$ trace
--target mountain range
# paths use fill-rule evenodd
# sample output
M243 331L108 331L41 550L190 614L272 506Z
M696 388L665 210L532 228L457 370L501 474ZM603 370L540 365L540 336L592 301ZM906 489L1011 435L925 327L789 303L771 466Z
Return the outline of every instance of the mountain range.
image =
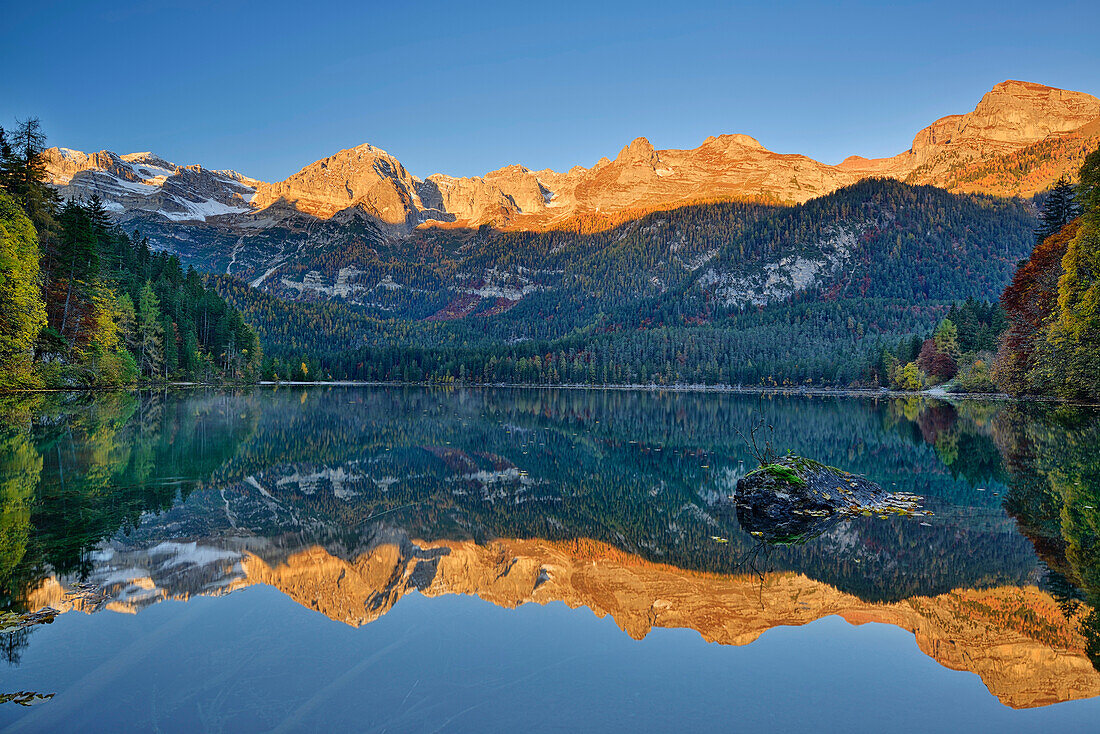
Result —
M235 172L172 164L150 153L86 153L58 147L48 151L48 177L65 198L99 194L111 209L127 217L154 215L170 223L207 222L245 230L281 222L299 212L326 220L353 207L367 214L394 235L420 225L456 224L540 231L561 226L580 216L610 216L620 221L629 214L715 200L746 199L798 204L871 176L889 177L915 184L931 184L953 191L1028 196L1044 189L1059 176L1074 169L1100 135L1100 100L1090 95L1011 79L992 88L970 113L947 115L917 133L908 149L890 158L869 159L854 155L833 166L802 155L773 152L743 133L711 136L693 150L657 150L646 138L637 138L624 147L613 160L604 157L588 168L578 165L564 172L510 165L476 178L434 174L422 179L411 174L394 155L368 144L344 150L311 164L280 182L266 183Z
M304 544L272 559L269 546L288 539L264 539L250 547L236 539L207 539L184 543L168 541L137 548L105 544L94 551L100 565L85 583L100 585L111 599L102 610L132 615L163 600L186 601L197 596L219 596L258 584L268 584L306 608L353 627L376 622L412 592L431 598L454 594L474 596L504 608L559 602L609 617L633 639L643 639L655 628L695 629L707 642L737 646L749 645L771 628L801 626L834 614L854 625L877 623L911 631L921 651L949 669L975 672L1000 703L1015 708L1029 708L1100 695L1100 677L1087 656L1088 640L1079 630L1079 620L1047 592L1031 586L960 590L932 597L918 596L895 602L869 602L798 573L771 573L761 577L694 572L642 559L595 541L558 542L535 539L499 539L487 547L471 541L427 542L410 538L402 529L379 525L365 548L346 558L319 545ZM76 579L49 577L31 594L31 603L65 612L99 611L82 605ZM1042 620L1045 637L996 613L1008 607L1024 618Z
M151 153L84 153L59 147L46 151L48 178L63 197L100 197L122 226L205 272L219 274L218 287L260 332L266 354L300 365L308 354L320 358L326 373L364 379L421 379L450 363L457 379L465 368L493 372L467 350L573 338L585 342L545 348L607 367L607 380L758 382L772 377L846 383L859 378L864 353L928 328L955 300L996 299L1033 243L1034 206L1027 198L1074 170L1100 139L1100 100L1087 94L1018 81L999 83L969 113L944 117L918 132L908 150L886 159L847 158L837 166L768 150L748 135L716 135L693 150L658 150L645 138L634 139L616 157L561 173L512 165L475 178L412 175L396 157L370 145L357 146L311 164L279 183L266 183L234 171L175 165ZM349 354L355 350L391 346L467 351L394 362L376 353ZM655 328L704 329L677 335L693 350L665 354L665 342L643 335ZM531 354L495 355L518 365Z

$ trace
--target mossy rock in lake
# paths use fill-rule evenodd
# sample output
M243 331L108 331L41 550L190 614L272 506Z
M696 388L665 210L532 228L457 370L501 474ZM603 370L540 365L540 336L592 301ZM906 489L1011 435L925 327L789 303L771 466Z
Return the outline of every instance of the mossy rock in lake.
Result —
M756 469L738 481L734 500L739 523L744 530L768 543L799 543L821 534L841 519L861 514L885 516L915 514L922 497L905 493L891 493L866 478L802 457L790 455Z

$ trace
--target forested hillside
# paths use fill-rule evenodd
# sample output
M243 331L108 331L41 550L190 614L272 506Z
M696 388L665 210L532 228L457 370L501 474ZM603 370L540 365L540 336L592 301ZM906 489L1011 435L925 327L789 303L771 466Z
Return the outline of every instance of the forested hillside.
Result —
M145 381L236 379L249 378L260 363L261 353L255 333L215 291L207 289L194 269L184 270L176 254L152 252L138 231L130 236L114 224L98 198L60 203L42 178L43 136L36 120L29 120L9 136L0 128L0 386L13 387L114 385Z
M992 389L988 368L1001 322L979 304L996 299L1031 246L1035 219L1030 201L961 194L884 179L869 179L795 206L728 200L655 212L613 227L531 231L425 226L397 236L357 208L322 221L300 215L242 236L224 275L203 275L182 265L178 254L152 250L142 232L124 233L96 197L62 204L42 181L43 137L33 120L3 140L3 200L6 338L0 349L8 384L120 384L142 379L347 379L463 382L925 386L959 375L972 386ZM964 316L984 335L971 352L941 334ZM191 262L206 263L208 226L196 225ZM260 273L236 252L271 252L275 264ZM970 304L946 320L949 309L965 300Z
M956 300L994 300L1029 247L1034 220L1027 202L954 195L932 187L915 187L888 180L868 180L803 205L787 207L737 202L702 205L653 214L606 231L503 232L490 229L423 229L404 239L302 250L295 264L269 276L268 295L222 277L217 288L259 328L270 357L263 375L293 379L311 375L386 380L435 380L606 383L844 384L876 379L869 365L903 336L930 331ZM317 301L294 306L273 295L301 297L312 291Z

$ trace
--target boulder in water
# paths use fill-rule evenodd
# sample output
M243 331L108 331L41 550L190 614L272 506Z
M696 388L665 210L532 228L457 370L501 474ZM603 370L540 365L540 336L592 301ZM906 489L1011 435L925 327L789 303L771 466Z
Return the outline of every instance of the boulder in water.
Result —
M738 481L734 498L738 520L744 530L771 543L789 543L802 542L823 532L842 518L860 514L877 515L911 515L919 508L920 496L904 493L891 493L866 478L803 457L788 455L755 470Z

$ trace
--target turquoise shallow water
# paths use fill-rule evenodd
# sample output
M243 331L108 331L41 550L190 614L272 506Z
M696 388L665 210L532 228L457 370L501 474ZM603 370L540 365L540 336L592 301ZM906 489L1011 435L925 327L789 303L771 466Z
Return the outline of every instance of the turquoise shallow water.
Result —
M0 457L0 562L7 608L17 613L48 606L60 612L52 622L6 632L3 692L53 694L34 705L0 704L0 722L7 730L174 731L729 731L1092 731L1100 703L1096 647L1097 416L1087 411L999 404L581 391L284 388L223 392L50 396L8 401ZM774 446L864 475L888 489L920 494L930 516L853 519L828 523L790 544L769 545L743 531L724 501L754 462L737 431L761 417Z

